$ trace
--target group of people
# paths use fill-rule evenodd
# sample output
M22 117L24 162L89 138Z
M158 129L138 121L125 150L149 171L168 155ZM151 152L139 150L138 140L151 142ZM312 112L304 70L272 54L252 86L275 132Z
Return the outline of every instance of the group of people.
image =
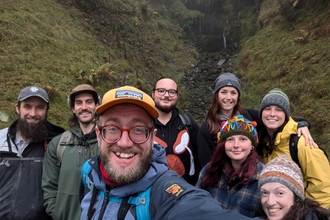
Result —
M169 78L161 78L155 83L151 96L134 87L127 86L111 89L101 98L93 86L86 84L79 85L72 90L67 99L68 105L73 114L68 121L71 128L67 131L47 121L49 99L45 90L36 86L25 87L20 93L15 107L19 117L10 127L0 130L0 219L52 219L56 220L103 219L246 219L257 217L264 219L330 219L330 188L329 162L324 154L313 141L308 129L309 124L305 119L291 118L289 99L283 91L277 88L271 90L262 100L260 110L244 109L240 101L241 87L240 81L233 73L223 73L216 80L213 101L205 121L200 127L190 116L181 113L176 106L179 96L178 86L175 81ZM290 144L290 136L296 134L300 137L297 144L298 165L291 159Z

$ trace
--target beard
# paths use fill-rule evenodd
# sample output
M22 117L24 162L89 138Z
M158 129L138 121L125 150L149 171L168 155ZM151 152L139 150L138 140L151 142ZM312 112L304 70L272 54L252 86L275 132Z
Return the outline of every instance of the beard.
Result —
M117 167L112 164L108 157L108 154L114 152L123 152L128 151L124 149L117 146L113 146L108 148L104 148L100 151L100 155L102 163L103 163L104 169L108 176L114 181L119 184L128 183L136 181L140 179L146 174L149 169L149 168L151 161L153 152L152 151L152 147L149 147L144 154L143 153L138 164L126 171L122 171L126 168L124 167ZM138 152L142 153L144 152L140 149L139 148ZM131 149L128 153L132 153Z
M47 128L46 123L47 125L47 120L45 119L40 119L39 117L39 122L37 123L28 123L26 120L26 116L24 119L20 118L18 120L17 124L16 129L20 134L26 141L35 142L40 142L45 141L48 136Z
M176 107L176 103L173 103L169 106L164 106L160 104L161 103L157 101L157 103L155 100L155 107L159 110L165 113L169 113Z

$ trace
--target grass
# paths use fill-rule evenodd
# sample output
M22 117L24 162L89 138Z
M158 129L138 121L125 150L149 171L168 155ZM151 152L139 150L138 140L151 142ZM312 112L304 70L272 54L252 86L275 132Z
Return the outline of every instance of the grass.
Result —
M330 153L330 148L328 144L330 136L330 117L328 113L330 98L330 90L328 85L330 81L329 66L330 50L327 46L330 42L329 38L330 34L330 20L328 14L329 6L325 7L324 5L320 7L307 7L302 11L298 11L294 20L286 18L278 12L278 8L268 9L267 13L263 13L263 19L269 22L258 30L254 36L244 39L241 43L242 46L241 51L236 61L237 72L241 75L244 91L248 94L246 98L243 97L244 105L259 108L260 103L264 95L273 88L279 87L290 97L291 111L292 116L302 117L306 119L311 123L312 127L311 131L314 138L319 145ZM276 17L265 17L267 15Z
M66 104L66 99L72 88L81 83L88 83L93 85L101 95L111 88L127 84L144 88L147 92L151 92L152 85L161 76L174 76L183 74L197 58L193 52L193 48L187 46L182 36L183 30L179 24L172 22L173 16L179 15L167 12L167 8L179 7L177 13L183 13L188 11L181 2L167 2L165 7L157 4L152 5L147 1L136 2L131 0L121 1L80 1L78 6L74 1L65 1L37 0L29 1L17 0L15 1L1 1L0 6L0 67L1 93L3 97L0 101L1 116L0 127L5 127L18 117L14 109L19 91L24 87L31 85L36 85L45 89L51 96L49 120L68 129L67 120L72 114ZM183 21L199 14L193 11L181 20Z

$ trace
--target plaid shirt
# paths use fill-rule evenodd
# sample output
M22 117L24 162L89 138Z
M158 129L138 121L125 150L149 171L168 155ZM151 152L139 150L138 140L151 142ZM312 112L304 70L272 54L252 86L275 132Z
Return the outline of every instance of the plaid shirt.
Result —
M218 188L211 188L209 191L212 197L216 199L224 209L233 210L243 215L250 217L255 217L264 215L262 209L260 199L260 195L258 187L258 179L264 165L260 162L257 163L257 174L252 177L252 181L246 185L243 185L239 182L230 188L227 184L229 177L224 171L220 179ZM198 183L197 181L196 187L201 188L201 182L204 177L209 164L206 164L200 173Z

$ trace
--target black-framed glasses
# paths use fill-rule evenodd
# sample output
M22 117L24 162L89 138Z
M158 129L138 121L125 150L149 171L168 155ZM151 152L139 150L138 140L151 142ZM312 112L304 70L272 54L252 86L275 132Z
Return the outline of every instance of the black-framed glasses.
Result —
M101 134L103 140L108 143L112 144L117 142L121 139L123 131L128 131L128 135L131 141L137 144L141 144L147 141L148 140L153 129L152 127L138 126L133 127L129 129L125 129L112 125L105 125L98 128Z
M173 89L171 89L167 90L163 88L156 88L158 89L154 89L154 91L156 90L160 96L164 96L166 93L166 91L169 95L169 96L173 97L173 96L177 95L178 91Z

